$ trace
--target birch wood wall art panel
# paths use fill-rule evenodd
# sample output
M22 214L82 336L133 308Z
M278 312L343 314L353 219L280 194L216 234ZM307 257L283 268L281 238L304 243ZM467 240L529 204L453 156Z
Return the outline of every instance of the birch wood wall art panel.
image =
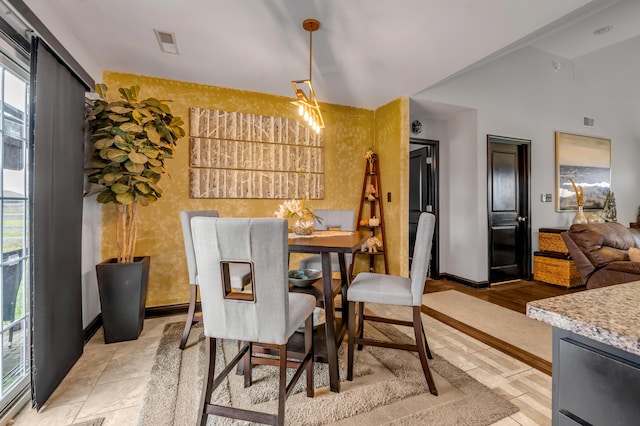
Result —
M313 173L324 173L323 167L324 161L322 148L267 143L239 141L216 139L190 138L190 167L228 169L272 170L298 172L303 171Z
M318 134L310 130L306 125L299 121L280 117L265 116L235 112L229 112L196 108L191 108L190 135L193 137L253 141L258 142L268 142L297 145L318 146L323 146L324 138L322 133Z
M276 199L297 198L324 199L324 139L322 134L317 134L298 121L284 118L197 108L190 108L190 198L261 198Z
M280 199L298 198L319 199L324 197L324 175L316 174L264 171L222 169L190 168L190 197L195 198L257 198Z

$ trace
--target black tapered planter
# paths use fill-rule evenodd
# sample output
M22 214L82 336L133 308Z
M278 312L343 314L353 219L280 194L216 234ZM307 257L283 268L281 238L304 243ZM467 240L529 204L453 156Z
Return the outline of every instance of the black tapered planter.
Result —
M105 343L110 343L138 339L143 327L150 259L149 255L144 257L135 257L132 263L117 263L117 259L111 259L96 265L97 277L102 313Z

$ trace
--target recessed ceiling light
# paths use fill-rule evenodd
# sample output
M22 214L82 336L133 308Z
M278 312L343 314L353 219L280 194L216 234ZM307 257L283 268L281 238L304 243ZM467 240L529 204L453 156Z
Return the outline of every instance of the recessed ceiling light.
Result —
M613 26L605 26L595 30L593 33L595 35L600 35L608 32L612 30L613 28Z

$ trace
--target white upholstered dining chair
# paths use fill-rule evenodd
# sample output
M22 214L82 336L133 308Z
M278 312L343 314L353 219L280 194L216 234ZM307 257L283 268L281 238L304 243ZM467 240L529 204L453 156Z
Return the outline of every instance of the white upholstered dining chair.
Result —
M192 326L201 321L201 315L195 313L197 303L198 289L198 276L193 245L190 220L194 217L219 217L217 210L201 210L197 211L181 211L180 218L182 227L190 286L190 298L185 328L179 346L182 350L186 345ZM237 289L242 289L248 284L250 276L250 270L246 265L236 264L230 265L231 282L232 286Z
M314 219L314 226L315 230L329 230L354 231L355 225L355 212L352 210L315 209L314 213L322 220ZM299 264L299 269L311 269L322 270L321 254L314 254L301 260ZM331 253L332 272L340 272L339 259L337 253ZM345 256L346 271L349 271L352 260L352 255L348 252Z
M206 425L208 414L276 425L283 425L285 401L302 373L306 369L307 387L307 396L313 397L313 340L312 315L317 301L311 295L288 292L288 263L287 221L283 219L259 218L228 218L194 217L191 221L192 235L201 296L202 313L207 352L207 377L204 382L200 407L201 425ZM215 389L244 357L245 386L251 385L251 362L253 342L277 346L279 357L279 394L277 415L220 405L211 402L211 397ZM287 351L287 342L300 326L304 326L305 351L290 382L286 385ZM216 344L223 339L232 339L242 343L237 355L225 366L224 370L215 378ZM249 291L237 291L232 288L229 267L232 263L251 267Z
M195 314L198 294L198 290L197 271L191 231L191 218L196 216L209 217L219 217L217 210L201 210L199 211L184 211L180 212L180 217L182 228L189 279L190 289L190 297L188 311L184 330L179 347L184 349L193 325L201 321L201 316Z
M354 345L358 344L360 349L365 345L376 346L418 352L421 364L429 390L433 395L437 395L437 389L429 368L427 359L432 357L428 345L421 318L422 297L430 261L431 249L435 226L435 215L428 213L422 213L419 218L414 249L414 255L409 278L383 274L364 272L359 273L354 279L347 292L348 310L348 345L347 380L353 380L353 367ZM364 325L367 320L413 327L416 345L380 341L364 338ZM413 314L413 321L405 321L393 318L385 318L364 314L364 307L366 302L391 305L411 307ZM356 333L355 303L358 303L359 328Z

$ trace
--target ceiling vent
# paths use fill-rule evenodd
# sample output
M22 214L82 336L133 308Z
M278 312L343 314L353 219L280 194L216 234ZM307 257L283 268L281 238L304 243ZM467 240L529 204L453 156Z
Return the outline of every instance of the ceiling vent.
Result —
M154 29L154 31L162 52L173 54L179 54L175 38L175 34Z
M583 117L583 120L584 126L590 127L594 127L594 118L588 117Z

